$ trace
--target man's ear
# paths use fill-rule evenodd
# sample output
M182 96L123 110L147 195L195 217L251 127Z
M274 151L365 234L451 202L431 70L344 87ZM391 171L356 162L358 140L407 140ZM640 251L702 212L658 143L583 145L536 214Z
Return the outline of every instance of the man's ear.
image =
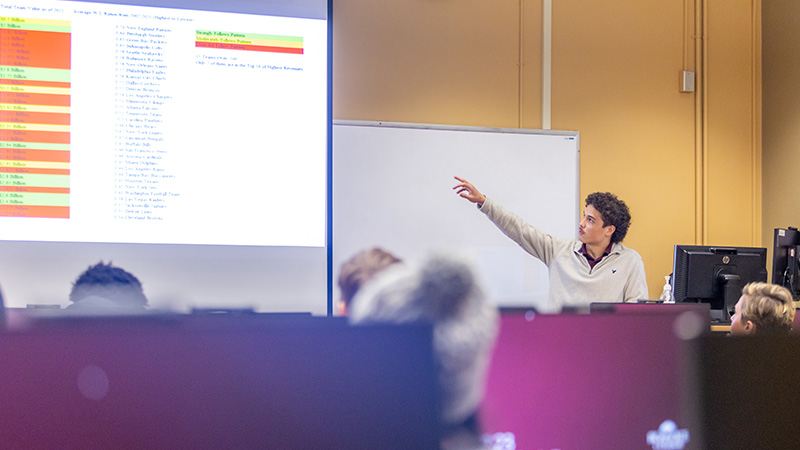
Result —
M606 237L611 237L615 231L616 229L617 228L613 225L608 225L610 226L604 227L604 233Z
M746 334L755 334L756 330L756 324L749 320L748 319L744 325L744 329Z

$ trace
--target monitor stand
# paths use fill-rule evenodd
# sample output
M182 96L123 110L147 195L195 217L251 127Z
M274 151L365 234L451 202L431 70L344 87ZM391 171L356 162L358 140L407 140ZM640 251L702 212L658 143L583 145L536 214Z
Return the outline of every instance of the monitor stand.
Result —
M721 310L712 309L711 314L712 322L725 323L730 323L732 314L736 304L741 295L741 279L738 275L730 274L719 274L717 277L718 286L722 289L723 295L723 302Z

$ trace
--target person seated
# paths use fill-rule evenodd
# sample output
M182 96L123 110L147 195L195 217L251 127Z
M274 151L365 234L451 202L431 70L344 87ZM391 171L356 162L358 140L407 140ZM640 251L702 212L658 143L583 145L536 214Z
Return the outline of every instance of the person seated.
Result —
M121 268L110 264L101 263L88 267L73 283L69 298L72 303L66 309L76 313L111 314L145 312L148 302L141 283L135 276Z
M391 265L402 263L401 259L379 247L374 247L369 249L361 251L354 255L349 259L342 263L338 280L338 284L341 296L337 306L338 315L347 316L349 312L350 306L353 298L362 286L370 280L377 274Z
M743 335L788 334L791 330L795 314L795 307L792 296L789 290L781 286L769 283L758 282L745 285L742 291L742 295L736 304L731 320L730 335Z
M486 299L471 267L462 257L453 254L431 253L418 264L399 264L385 269L373 280L362 287L353 300L350 316L350 323L428 323L432 325L434 357L439 368L439 384L442 402L441 420L444 427L442 434L442 449L482 448L482 441L476 415L483 396L489 362L499 326L498 308Z

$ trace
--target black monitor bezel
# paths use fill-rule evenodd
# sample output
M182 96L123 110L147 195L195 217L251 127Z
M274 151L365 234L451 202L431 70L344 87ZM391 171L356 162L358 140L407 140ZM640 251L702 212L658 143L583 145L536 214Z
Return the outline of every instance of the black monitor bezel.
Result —
M787 287L797 301L800 296L800 266L797 259L800 255L800 231L794 227L786 228L775 228L774 232L772 260L771 283ZM794 261L790 260L790 251L793 247L796 255Z
M713 321L730 322L733 308L741 293L741 288L747 283L757 281L764 282L768 281L766 266L767 249L762 247L711 246L707 245L687 245L677 244L674 248L672 281L671 279L673 296L676 302L709 303L711 308L711 317ZM690 260L697 260L701 255L708 260L703 264L716 263L714 267L721 266L738 267L737 261L752 258L760 260L758 275L749 274L738 281L734 280L726 293L726 288L719 280L719 275L734 275L741 276L738 269L731 274L723 274L721 269L714 271L713 278L708 280L708 285L711 289L711 295L700 295L689 291L690 278L693 274L690 270Z

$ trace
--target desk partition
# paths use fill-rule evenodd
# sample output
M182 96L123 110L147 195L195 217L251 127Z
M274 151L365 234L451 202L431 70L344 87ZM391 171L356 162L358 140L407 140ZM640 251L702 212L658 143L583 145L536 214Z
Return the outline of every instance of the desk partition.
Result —
M273 317L205 317L197 318L155 317L58 319L34 322L31 329L0 333L0 423L4 429L0 448L130 448L219 449L269 448L282 449L438 449L438 398L431 346L431 328L420 326L350 326L345 322L323 318L277 320Z
M694 438L709 449L750 449L795 450L800 448L800 435L796 431L797 418L795 413L800 402L800 366L797 362L800 357L800 336L793 334L780 336L741 336L725 338L703 338L693 343L693 372L696 389L689 398L694 401L690 404L698 414L693 420L696 433Z
M503 314L500 331L489 373L486 395L481 413L482 426L488 440L500 448L535 449L630 449L668 448L651 446L671 439L684 440L686 450L693 448L686 413L682 410L683 374L687 369L683 355L686 340L708 332L707 319L690 310L679 314L585 314L569 315Z

